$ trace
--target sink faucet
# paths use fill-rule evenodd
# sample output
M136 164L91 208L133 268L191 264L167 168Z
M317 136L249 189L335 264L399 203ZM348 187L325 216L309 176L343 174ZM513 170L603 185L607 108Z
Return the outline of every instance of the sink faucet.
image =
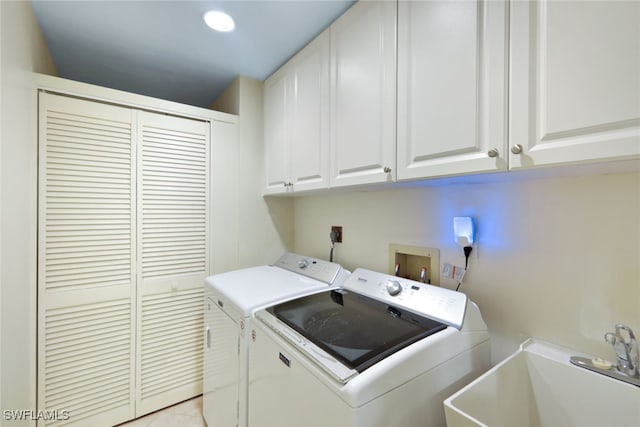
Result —
M637 342L633 331L627 326L620 324L615 324L615 332L610 332L605 334L605 340L613 346L617 356L617 365L612 370L612 364L599 358L592 359L579 356L571 356L570 361L572 364L609 377L640 387L640 356Z
M618 369L625 374L635 378L640 378L639 360L640 358L637 341L632 330L627 326L620 324L615 324L616 333L610 332L605 334L605 340L613 346L617 355L618 363Z

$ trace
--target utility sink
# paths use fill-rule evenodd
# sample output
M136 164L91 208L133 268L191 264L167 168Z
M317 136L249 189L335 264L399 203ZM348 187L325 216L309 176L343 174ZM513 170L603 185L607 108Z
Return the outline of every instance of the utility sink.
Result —
M444 401L447 427L479 426L498 427L569 427L573 426L614 427L640 427L640 387L570 364L570 356L585 356L575 352L537 340L529 340L522 344L519 350L458 392Z

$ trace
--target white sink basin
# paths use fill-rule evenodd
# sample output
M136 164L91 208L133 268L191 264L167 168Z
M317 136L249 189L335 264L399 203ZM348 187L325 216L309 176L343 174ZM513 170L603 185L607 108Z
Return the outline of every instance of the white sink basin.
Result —
M640 387L635 386L573 365L569 362L570 355L582 355L554 345L530 339L521 345L520 350L449 398L444 402L447 427L476 426L501 427L560 427L582 426L604 427L640 427Z

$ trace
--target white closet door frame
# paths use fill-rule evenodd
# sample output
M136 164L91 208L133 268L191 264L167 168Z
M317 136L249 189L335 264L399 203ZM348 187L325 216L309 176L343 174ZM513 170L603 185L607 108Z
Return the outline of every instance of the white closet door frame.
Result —
M216 132L218 148L214 150L207 148L213 155L225 154L228 158L225 148L237 138L237 116L210 110L157 99L45 75L34 74L34 91L47 92L75 102L87 101L99 109L103 108L129 111L133 116L127 119L131 124L131 141L134 141L138 133L135 121L136 110L159 112L163 117L178 117L205 122L210 136ZM44 370L46 363L44 355L46 316L45 310L60 304L78 304L77 307L89 309L89 314L94 313L94 307L86 305L89 291L79 292L47 292L45 271L39 268L37 285L39 300L34 302L38 307L31 308L38 313L38 330L29 331L35 335L37 331L37 366L34 367L33 378L38 380L37 391L37 409L57 409L46 406L44 381L46 377ZM137 380L136 374L138 350L136 341L137 293L140 288L135 280L138 274L134 264L138 256L137 237L134 232L130 237L132 260L130 276L137 289L130 287L127 291L117 287L107 290L101 289L93 290L98 299L115 296L128 298L131 332L130 337L132 345L127 357L127 368L132 374L133 380ZM45 173L44 152L44 116L40 114L39 147L39 179L38 207L39 223L33 225L38 231L38 250L39 264L46 259L46 238L45 229L46 197L44 193ZM93 425L112 425L134 418L136 414L134 408L136 397L134 386L126 393L131 402L124 411L117 408L92 417L79 418L76 410L76 419L80 424ZM132 185L131 226L134 231L137 225L136 186ZM228 239L237 232L227 229L233 226L229 224L227 228L219 227L216 231L216 239ZM225 259L226 265L218 265L218 268L233 269L238 257L230 254ZM186 284L183 291L202 292L202 281L194 278L192 282L194 288L190 290ZM212 244L205 249L207 269L211 271ZM130 182L135 183L137 176L137 161L132 161ZM71 313L67 322L73 323L88 318L76 313ZM131 158L136 160L136 146L132 145ZM194 395L200 393L201 387L197 384L190 389L195 390ZM208 207L210 210L214 200L209 194ZM219 193L216 200L226 200L225 196ZM202 316L202 306L197 309L198 315ZM207 178L207 191L211 190L208 176ZM233 141L224 140L228 136L233 136ZM215 170L213 176L222 177ZM47 298L47 293L52 294L52 298ZM208 233L207 240L213 237ZM180 400L175 400L166 404L174 403ZM195 296L200 301L202 296ZM218 155L217 162L222 161ZM226 170L231 166L225 164ZM202 330L199 337L202 341Z

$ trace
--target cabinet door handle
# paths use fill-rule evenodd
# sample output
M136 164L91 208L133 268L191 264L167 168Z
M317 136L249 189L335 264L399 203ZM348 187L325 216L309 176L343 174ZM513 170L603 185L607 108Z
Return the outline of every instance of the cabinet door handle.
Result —
M523 148L521 144L517 144L511 147L511 152L514 154L520 154L523 152Z
M208 327L206 327L206 347L207 349L211 349L210 342L210 328Z
M384 167L383 171L385 172L383 173L389 173L391 172L391 168L389 167Z
M498 149L495 148L491 148L487 153L488 157L493 158L494 158L498 157L499 153Z

